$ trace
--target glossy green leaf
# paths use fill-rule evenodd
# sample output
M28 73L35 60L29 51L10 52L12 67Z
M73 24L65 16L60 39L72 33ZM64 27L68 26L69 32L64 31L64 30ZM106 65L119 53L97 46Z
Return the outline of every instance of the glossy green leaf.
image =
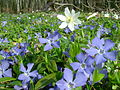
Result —
M99 82L99 81L103 79L105 75L100 73L99 72L98 70L94 70L93 75L93 83Z
M11 81L16 80L16 78L8 77L2 77L4 78L0 78L0 83Z
M44 77L37 82L35 86L35 90L39 90L39 89L44 87L50 83L54 81L55 81L56 77L56 73L51 73L53 74L50 74Z

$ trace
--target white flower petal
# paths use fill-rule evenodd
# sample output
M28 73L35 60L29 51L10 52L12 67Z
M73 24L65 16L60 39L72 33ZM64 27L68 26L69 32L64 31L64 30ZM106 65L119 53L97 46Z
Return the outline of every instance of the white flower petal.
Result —
M71 31L74 31L74 23L69 23L68 26Z
M66 27L67 25L67 23L66 22L62 22L60 26L58 27L61 28L61 29Z
M80 12L76 13L74 17L77 18L80 16Z
M67 17L71 16L71 14L67 6L65 9L65 12L64 12Z
M57 18L61 20L62 21L66 21L66 17L63 15L57 15Z
M81 24L82 22L78 19L74 21L74 24L78 25L76 24Z
M71 12L73 16L75 15L75 11L76 10L72 9L72 12Z

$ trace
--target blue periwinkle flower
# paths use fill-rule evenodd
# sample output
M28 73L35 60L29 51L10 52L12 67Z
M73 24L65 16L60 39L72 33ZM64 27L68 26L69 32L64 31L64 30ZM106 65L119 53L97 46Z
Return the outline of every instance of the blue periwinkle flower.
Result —
M35 38L42 38L41 33L35 33Z
M2 27L4 27L7 23L7 21L2 21L1 25L2 23Z
M12 69L8 67L10 66L9 62L5 60L1 60L0 69L0 78L5 77L12 77Z
M27 66L27 71L26 68L22 65L24 64L21 64L20 69L21 72L23 72L23 74L20 74L18 78L20 80L28 82L31 80L31 77L34 77L32 78L37 77L38 73L37 70L35 70L31 72L30 72L34 64L32 63L28 63Z
M90 30L92 30L96 27L92 25L86 25L82 28L85 29L90 28Z
M55 41L57 40L62 36L56 31L52 34L48 32L47 35L48 33L48 37L46 38L39 38L40 43L45 44L43 43L47 43L44 48L44 51L47 51L53 48L53 46L57 48L61 47L60 46L60 42L59 41Z
M72 32L69 28L65 28L64 30L66 34L67 32L67 34L71 32Z
M72 35L71 36L70 38L72 39L70 41L74 42L76 34L75 33Z
M77 72L76 75L73 74L73 72L69 69L68 68L65 68L65 70L64 70L64 74L62 79L56 82L57 87L60 88L60 90L71 90L72 88L75 88L80 86L82 86L86 84L87 78L84 74L83 72ZM75 77L74 77L75 76Z
M68 52L66 51L64 51L63 54L67 56L69 59L70 56Z
M112 28L118 30L118 28L116 24L114 24L113 23Z
M7 38L2 39L1 37L0 40L0 45L5 45L2 43L9 43L9 42Z
M108 34L112 31L109 29L104 27L104 23L103 25L99 25L100 27L97 32L97 37L99 37L100 39L101 35L105 34Z
M24 33L28 33L28 30L26 29L25 28Z
M90 56L88 56L88 55L84 53L81 53L76 56L76 57L79 62L74 62L70 64L74 70L78 70L80 72L85 72L83 73L87 76L85 77L89 77L89 75L91 75L94 69L93 65L92 65L94 62L94 58Z
M19 55L23 56L24 55L28 52L27 47L30 45L27 43L19 43L21 44L17 44L14 48L13 46L12 50L15 55Z
M114 42L113 42L110 40L109 39L105 40L103 38L101 39L97 37L95 37L92 41L92 47L89 48L91 49L87 49L85 50L87 54L88 52L88 55L92 56L96 56L95 57L96 64L98 64L102 63L106 61L106 59L111 59L109 60L115 61L116 60L116 56L117 52L115 51L113 51L109 52L110 49L114 46Z
M12 54L11 52L4 51L6 50L1 50L0 52L0 56L1 54L3 58L4 57L5 60L7 58L13 55Z
M80 29L80 26L79 28L80 25L77 25L73 27L76 29Z

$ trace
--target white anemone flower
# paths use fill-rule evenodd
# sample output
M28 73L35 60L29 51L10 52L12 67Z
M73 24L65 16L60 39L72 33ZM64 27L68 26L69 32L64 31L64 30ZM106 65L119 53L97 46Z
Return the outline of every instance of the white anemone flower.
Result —
M65 13L65 17L64 15L57 15L57 18L61 20L62 21L63 21L59 27L60 28L62 29L68 26L68 28L72 31L76 30L75 29L74 26L80 24L81 24L81 22L78 18L80 14L80 12L76 13L74 13L76 12L72 9L71 13L68 8L69 7L66 7L64 13Z

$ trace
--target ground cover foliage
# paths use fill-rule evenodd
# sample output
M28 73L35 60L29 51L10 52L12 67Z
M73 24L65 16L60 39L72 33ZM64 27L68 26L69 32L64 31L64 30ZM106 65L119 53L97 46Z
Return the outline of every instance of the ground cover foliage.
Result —
M74 21L74 20L70 18L62 19L59 18L58 13L51 12L47 13L41 12L42 13L10 14L0 14L0 61L0 89L9 90L50 90L101 90L105 89L106 90L111 89L115 90L120 89L120 56L119 52L120 48L120 20L112 17L105 17L100 13L97 14L97 16L91 17L88 19L86 18L90 15L87 13L78 13L76 17L80 20L80 24L79 21L73 25L74 29L68 24L68 25L59 26L64 22L68 23ZM64 15L64 13L59 13L59 15Z

